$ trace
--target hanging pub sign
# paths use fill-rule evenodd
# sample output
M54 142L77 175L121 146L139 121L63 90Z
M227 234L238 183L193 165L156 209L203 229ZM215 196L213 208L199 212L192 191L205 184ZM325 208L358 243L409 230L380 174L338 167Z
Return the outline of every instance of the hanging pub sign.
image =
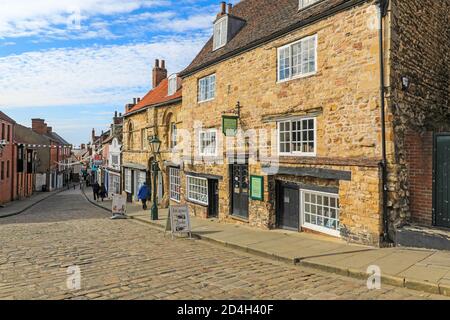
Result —
M261 176L253 176L253 174L250 178L250 196L252 200L264 201L264 178Z
M231 137L236 136L238 127L238 121L239 117L237 116L227 115L223 115L222 118L222 123L223 135Z

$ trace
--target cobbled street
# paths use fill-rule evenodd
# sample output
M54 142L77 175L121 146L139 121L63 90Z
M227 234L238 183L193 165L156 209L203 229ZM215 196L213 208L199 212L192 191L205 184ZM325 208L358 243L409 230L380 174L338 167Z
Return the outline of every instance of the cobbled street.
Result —
M365 282L317 271L276 262L234 251L197 240L178 239L173 241L163 233L148 226L131 220L111 220L107 212L88 204L78 190L63 192L48 199L18 216L0 219L0 298L5 299L436 299L445 297L384 285L381 290L368 290ZM80 289L74 289L67 283L69 267L80 267L81 275Z

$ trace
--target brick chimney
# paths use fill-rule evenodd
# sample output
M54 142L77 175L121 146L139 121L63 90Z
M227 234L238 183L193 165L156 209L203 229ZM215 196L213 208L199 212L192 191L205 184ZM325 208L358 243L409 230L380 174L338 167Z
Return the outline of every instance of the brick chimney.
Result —
M227 3L224 1L223 0L220 4L220 11L217 16L217 18L221 17L227 13Z
M52 133L52 127L47 127L47 133L50 134Z
M32 130L37 133L42 135L47 133L47 124L46 124L44 119L34 118L36 119L32 119Z
M161 65L159 59L155 59L155 65L152 71L152 82L153 88L156 88L163 80L167 78L167 70L165 67L165 60L161 60Z

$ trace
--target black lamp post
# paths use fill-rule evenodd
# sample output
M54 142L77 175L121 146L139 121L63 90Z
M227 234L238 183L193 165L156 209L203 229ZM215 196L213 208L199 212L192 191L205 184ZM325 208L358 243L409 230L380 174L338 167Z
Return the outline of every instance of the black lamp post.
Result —
M154 220L158 220L158 216L157 193L157 177L159 169L157 157L159 156L161 143L156 134L152 137L149 137L149 143L151 147L151 150L153 154L152 170L153 172L153 204L151 210L151 219Z

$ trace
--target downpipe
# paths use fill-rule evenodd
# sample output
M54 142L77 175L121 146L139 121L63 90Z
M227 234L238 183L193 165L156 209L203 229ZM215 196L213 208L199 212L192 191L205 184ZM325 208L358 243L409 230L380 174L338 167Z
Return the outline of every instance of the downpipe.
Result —
M382 200L383 222L383 231L382 238L383 242L388 243L392 242L389 236L389 226L388 203L387 165L386 128L386 117L385 110L386 106L385 99L385 78L384 47L384 25L383 20L387 15L389 0L378 0L377 3L379 26L379 47L380 57L379 55L380 63L380 93L381 105L380 109L381 115L381 127L382 159L380 164L382 183Z

